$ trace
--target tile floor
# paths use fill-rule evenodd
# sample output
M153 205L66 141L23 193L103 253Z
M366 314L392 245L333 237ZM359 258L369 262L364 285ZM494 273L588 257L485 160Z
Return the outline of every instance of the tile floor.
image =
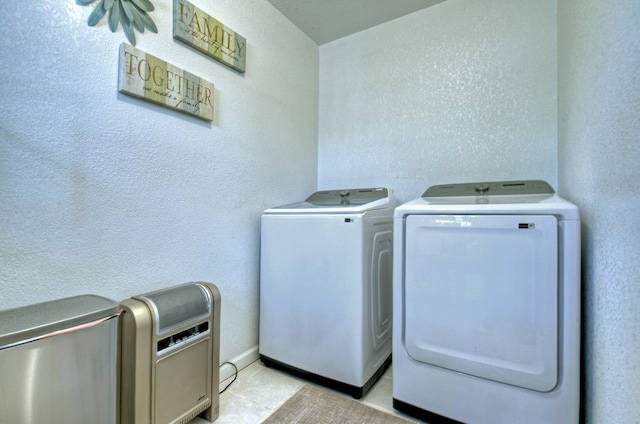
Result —
M220 395L220 414L215 424L259 424L290 397L294 394L301 385L310 382L281 371L266 367L258 360L240 371L236 380L225 392ZM364 397L358 401L388 413L404 417L414 423L424 423L393 409L392 404L392 365ZM198 417L190 422L190 424L208 424L208 421ZM224 388L232 379L220 383L220 389ZM350 395L343 394L351 399Z

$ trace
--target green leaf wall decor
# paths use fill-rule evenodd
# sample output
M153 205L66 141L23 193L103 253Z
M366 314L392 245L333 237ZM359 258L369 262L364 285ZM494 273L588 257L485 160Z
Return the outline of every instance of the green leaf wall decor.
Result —
M115 32L120 24L121 24L127 38L131 44L135 46L136 42L135 33L134 29L143 34L146 28L154 33L158 32L156 25L148 14L155 9L150 0L99 0L98 4L91 13L88 18L88 26L95 26L108 12L108 25L111 32ZM93 3L98 0L76 0L79 5L87 5Z

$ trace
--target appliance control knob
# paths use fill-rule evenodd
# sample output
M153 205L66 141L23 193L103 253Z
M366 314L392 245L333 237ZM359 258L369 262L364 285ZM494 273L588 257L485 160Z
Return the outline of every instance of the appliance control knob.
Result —
M350 193L349 190L342 190L344 191L340 191L340 195L341 197L345 197L349 196Z
M480 184L475 186L475 190L480 193L483 193L489 190L490 186L489 184Z

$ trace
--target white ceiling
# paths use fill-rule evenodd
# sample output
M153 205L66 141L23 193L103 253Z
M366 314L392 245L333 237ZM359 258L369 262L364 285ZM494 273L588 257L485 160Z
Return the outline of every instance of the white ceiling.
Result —
M445 0L267 0L319 45L329 42L414 12L444 1Z

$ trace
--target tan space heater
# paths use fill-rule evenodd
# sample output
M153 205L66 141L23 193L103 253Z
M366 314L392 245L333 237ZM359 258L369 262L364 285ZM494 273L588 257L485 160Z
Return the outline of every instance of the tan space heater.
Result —
M194 282L136 296L122 302L120 346L120 383L119 412L120 424L184 424L199 415L212 423L219 416L219 327L221 298L217 287L210 283Z

